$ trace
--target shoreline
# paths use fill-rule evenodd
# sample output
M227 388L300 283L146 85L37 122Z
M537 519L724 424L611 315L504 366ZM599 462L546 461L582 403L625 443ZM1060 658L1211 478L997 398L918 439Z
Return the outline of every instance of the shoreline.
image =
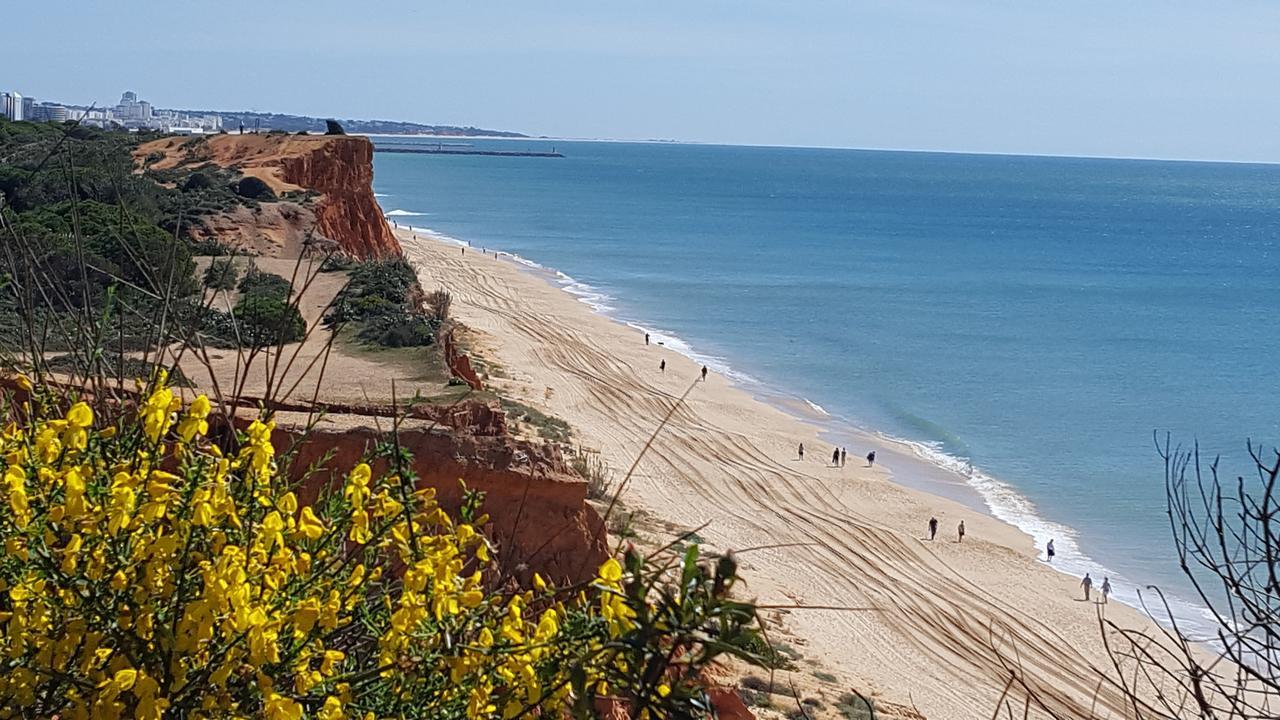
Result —
M726 358L698 352L690 343L669 330L653 327L640 320L619 315L610 295L567 274L510 252L492 249L553 288L568 294L600 317L642 333L650 333L656 345L664 347L726 376L731 382L758 401L779 410L816 429L822 444L861 448L854 454L860 464L867 449L876 450L878 459L892 459L896 471L889 471L888 480L905 488L955 502L1006 525L1026 537L1026 551L1039 560L1044 558L1044 547L1051 538L1055 542L1056 560L1044 565L1076 581L1087 572L1097 577L1111 577L1115 589L1112 599L1145 613L1137 589L1151 583L1137 583L1079 548L1076 528L1043 515L1036 504L1010 483L989 474L962 458L932 447L928 443L892 435L844 416L834 415L811 399L775 386L733 367ZM1208 609L1183 598L1173 588L1163 585L1175 618L1189 635L1211 637L1215 627ZM471 242L425 227L402 224L398 228L449 245L472 248ZM386 214L388 219L410 220L430 214L394 209ZM1167 617L1157 620L1167 628Z
M1008 677L1008 662L1015 656L1030 686L1052 694L1051 707L1067 716L1085 714L1110 666L1098 625L1099 604L1082 605L1076 579L1040 561L1030 535L971 506L893 482L883 463L869 469L862 461L834 469L817 448L826 448L819 425L769 403L715 372L706 383L692 382L700 364L669 346L644 346L642 330L598 311L562 287L573 278L518 258L461 251L467 243L420 229L401 228L397 233L426 285L444 286L454 294L455 315L485 341L482 352L512 374L490 380L500 390L570 422L583 445L597 449L613 468L638 467L623 499L664 519L695 528L716 550L783 544L742 559L751 580L750 592L766 603L796 606L773 617L816 663L891 701L917 704L928 717L988 716ZM1156 624L1129 606L1113 603L1105 607L1107 620L1157 633ZM690 393L645 456L635 457L682 391ZM931 514L942 522L938 541L920 537ZM864 613L801 608L806 605L871 608ZM965 520L969 532L963 544L953 541L956 521ZM803 463L794 456L799 441L815 449ZM1099 708L1118 702L1104 691ZM667 360L667 373L658 373L657 358Z

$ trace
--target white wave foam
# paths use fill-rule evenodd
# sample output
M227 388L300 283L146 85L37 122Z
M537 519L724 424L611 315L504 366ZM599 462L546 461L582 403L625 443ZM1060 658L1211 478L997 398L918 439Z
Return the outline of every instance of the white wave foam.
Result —
M817 413L825 417L831 417L829 412L822 406L806 398L801 399L813 410Z
M432 239L447 243L469 248L472 246L470 242L441 233L433 229L420 226L402 226L413 233L424 235Z
M957 457L945 452L938 444L918 442L876 433L882 441L907 448L920 459L962 477L981 497L991 515L1002 521L1018 528L1032 537L1043 561L1048 540L1054 540L1056 555L1051 567L1058 571L1081 579L1086 572L1093 577L1096 591L1105 577L1111 579L1114 599L1138 609L1160 613L1159 608L1153 605L1143 608L1138 585L1119 573L1101 564L1080 549L1077 531L1069 526L1044 518L1030 499L1008 484L975 468L970 459ZM1212 637L1214 625L1213 615L1208 609L1169 593L1166 588L1166 597L1181 628L1196 639L1208 639ZM1168 618L1157 614L1155 620L1168 625Z
M430 213L417 212L399 209L395 209L385 213L384 214L389 217L412 216L426 216Z
M1032 537L1042 556L1048 540L1054 539L1056 555L1052 568L1078 578L1087 572L1094 576L1096 587L1100 587L1103 577L1110 577L1113 585L1113 599L1143 611L1137 587L1122 575L1105 567L1079 549L1076 529L1043 518L1032 501L1008 484L977 469L968 458L960 458L945 452L940 445L903 439L871 430L885 444L907 448L910 453L932 465L959 476L979 494L991 515L1022 530ZM650 335L651 341L673 350L740 384L761 385L757 379L732 367L725 358L700 353L674 333L635 322L618 319L630 327ZM601 314L611 315L615 309L609 302L614 299L606 293L563 272L551 269L514 253L502 253L519 264L539 273ZM1183 630L1197 639L1212 637L1213 615L1200 605L1167 594L1171 609ZM474 247L470 242L424 227L409 226L410 230L440 241L466 247ZM833 421L837 419L822 406L806 398L801 398L810 408ZM1167 618L1155 618L1167 625Z
M374 195L376 197L386 197L389 196L385 193L379 193L375 192Z

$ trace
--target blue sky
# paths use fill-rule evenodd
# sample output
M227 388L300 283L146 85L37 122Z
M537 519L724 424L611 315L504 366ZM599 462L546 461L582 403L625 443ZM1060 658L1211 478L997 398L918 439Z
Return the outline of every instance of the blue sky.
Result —
M1150 0L1046 2L1038 0L779 0L487 2L230 0L217 3L81 0L75 10L48 3L6 2L0 20L0 88L67 102L114 103L126 88L162 107L238 109L472 125L559 136L1025 153L1280 161L1280 4L1271 0Z

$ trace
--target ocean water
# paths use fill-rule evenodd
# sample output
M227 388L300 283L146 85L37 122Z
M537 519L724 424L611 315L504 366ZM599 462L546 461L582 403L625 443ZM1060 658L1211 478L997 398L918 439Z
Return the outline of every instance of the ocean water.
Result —
M1161 461L1154 450L1153 431L1221 456L1228 477L1249 471L1245 439L1280 445L1280 166L812 149L589 142L469 141L480 147L559 150L565 159L376 154L374 184L385 212L398 222L514 254L557 273L560 284L598 309L647 329L760 392L802 398L822 413L833 440L852 427L907 441L924 462L903 463L898 480L928 487L939 472L967 485L975 504L1030 531L1040 544L1054 536L1065 571L1109 574L1123 600L1150 583L1185 593L1169 541ZM375 142L402 145L426 140L375 138Z

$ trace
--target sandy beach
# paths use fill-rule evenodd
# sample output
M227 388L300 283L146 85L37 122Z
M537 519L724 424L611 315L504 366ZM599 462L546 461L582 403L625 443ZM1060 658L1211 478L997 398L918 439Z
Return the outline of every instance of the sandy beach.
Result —
M818 427L759 400L714 372L700 383L697 363L668 348L644 343L643 333L604 316L511 260L402 230L397 234L425 289L446 288L454 295L453 314L475 332L474 348L502 370L489 379L501 392L571 422L582 446L599 451L620 479L668 412L672 418L640 460L622 498L626 505L697 531L716 550L782 546L742 553L749 594L765 605L797 606L777 612L785 638L818 668L866 694L910 706L932 719L989 718L1012 675L1019 677L1009 695L1019 718L1028 687L1046 707L1031 717L1121 717L1127 713L1106 675L1113 672L1101 639L1098 612L1123 625L1156 630L1154 623L1126 605L1083 602L1078 581L1045 565L1028 535L964 504L894 484L894 452L871 468L862 457L876 446L850 447L847 467L831 466L831 444L822 440ZM937 540L926 539L930 516L940 519ZM956 542L956 525L963 519L968 531L963 543ZM800 442L808 449L803 461L796 457Z

